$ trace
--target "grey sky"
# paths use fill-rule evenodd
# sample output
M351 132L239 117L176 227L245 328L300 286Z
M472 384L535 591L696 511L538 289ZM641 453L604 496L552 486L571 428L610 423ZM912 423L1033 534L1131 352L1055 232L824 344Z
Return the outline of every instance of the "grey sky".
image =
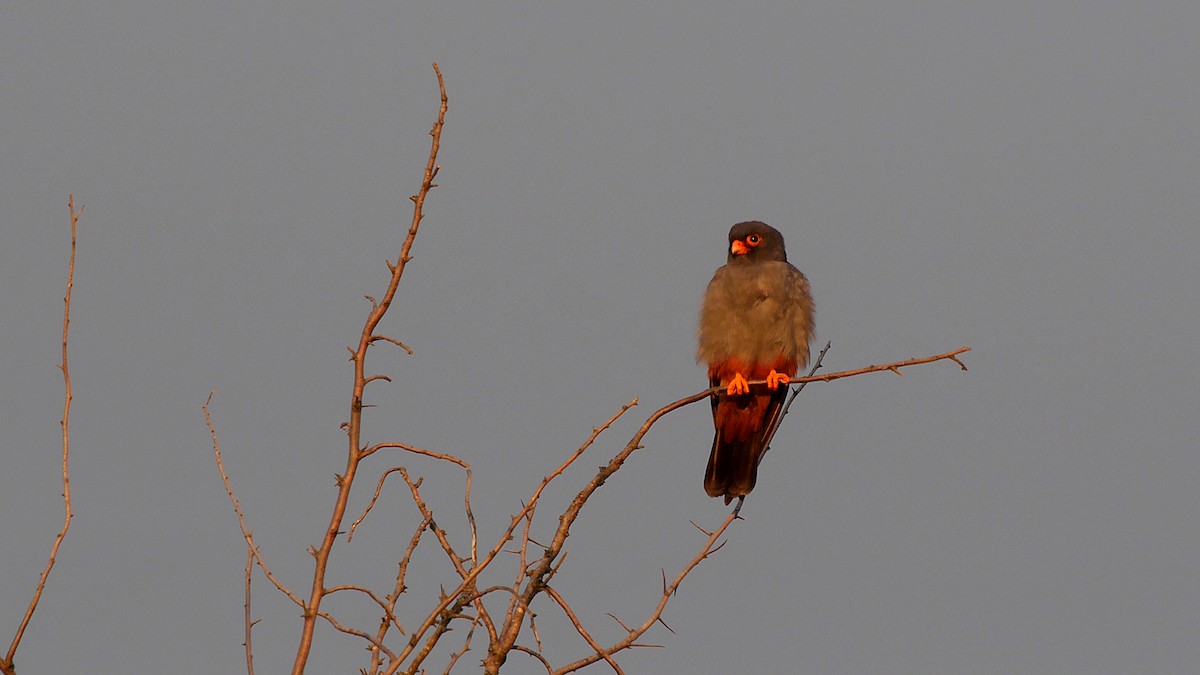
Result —
M761 218L785 233L791 260L811 278L829 371L970 347L968 374L947 363L810 387L792 410L727 546L688 578L650 641L665 645L621 657L629 672L908 673L1186 673L1200 661L1199 301L1200 219L1200 6L1193 2L871 2L851 3L440 3L408 8L395 3L10 3L0 24L0 635L8 645L61 520L57 427L63 393L56 368L68 239L66 193L87 207L81 225L72 339L75 523L17 662L22 672L242 672L242 541L214 465L199 407L210 389L227 465L267 560L288 583L303 589L334 496L352 371L344 358L403 238L438 102L431 61L442 65L450 97L439 181L387 331L417 351L375 350L370 368L396 379L371 391L367 436L452 452L473 463L479 526L490 539L543 476L628 399L643 401L543 505L544 523L654 409L705 386L693 356L697 304L734 221ZM640 622L660 589L660 567L673 574L702 544L690 521L715 527L728 511L700 486L712 431L706 405L668 416L578 521L558 585L602 642L621 637L606 612ZM351 545L336 551L331 578L385 587L417 519L397 485ZM298 611L256 578L256 663L261 673L288 668L298 639ZM460 475L441 465L405 457L452 536L462 538ZM309 672L353 672L366 662L360 643L320 630ZM560 664L588 652L554 606L535 607L549 656ZM414 616L453 575L432 546L410 570ZM372 608L342 599L329 606L349 622L374 623ZM370 478L396 462L380 457Z

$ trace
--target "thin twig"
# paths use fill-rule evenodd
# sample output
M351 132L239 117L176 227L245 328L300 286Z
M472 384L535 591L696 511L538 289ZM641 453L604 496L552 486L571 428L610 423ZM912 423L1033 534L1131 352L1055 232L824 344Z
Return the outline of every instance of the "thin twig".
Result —
M432 518L425 518L416 529L399 563L394 589L386 598L387 604L384 616L381 620L376 636L377 641L382 642L393 623L402 635L407 633L395 615L395 608L400 597L407 589L405 582L408 566L423 534L432 522ZM382 664L382 654L376 649L372 654L370 673L377 675Z
M793 389L785 404L778 409L767 422L765 430L763 443L764 449L763 454L769 451L771 442L774 436L780 427L792 404L799 394L807 385L809 381L800 381L798 385ZM810 379L822 366L823 360L831 347L831 342L827 342L819 354L809 372ZM740 495L733 514L739 514L745 500L745 495Z
M454 592L443 597L439 603L428 615L421 625L412 632L408 647L400 653L399 658L388 669L384 675L391 675L399 670L402 662L415 648L423 634L437 623L439 618L462 592L473 585L475 580L491 563L502 550L505 544L512 540L513 532L535 507L541 494L551 481L562 474L595 440L598 436L638 402L636 398L616 413L602 426L594 430L591 436L565 461L541 482L524 508L511 518L507 528L490 551L472 569Z
M797 386L793 388L791 394L783 408L780 415L780 419L786 416L793 402L808 384L808 381L800 381ZM827 342L816 358L811 369L807 377L811 378L823 365L823 360L825 356L831 348L831 342Z
M470 643L474 634L475 627L474 624L470 630L469 630L461 650L460 651L451 653L448 664L443 672L443 675L449 675L455 665L461 656L465 654L470 648Z
M380 341L385 341L395 345L406 351L408 355L413 355L414 351L411 347L400 341L385 335L377 334L371 337L371 342Z
M348 532L347 541L352 541L355 532L358 526L366 517L375 505L381 494L382 488L388 476L401 468L399 467L394 467L384 472L380 477L378 481L377 487L372 498L362 513L352 524Z
M706 390L663 407L650 416L621 452L611 459L576 496L568 507L559 517L559 525L551 542L546 548L540 560L535 563L521 594L523 604L528 605L534 596L540 593L553 570L555 560L563 550L571 526L592 494L613 474L618 471L631 454L642 447L641 441L652 426L665 415L680 408L708 397L710 392ZM504 625L500 640L489 647L489 654L485 662L485 673L492 675L498 672L509 650L513 647L521 629L521 617L510 614Z
M612 657L610 653L606 653L605 649L599 645L583 626L581 621L563 597L551 586L547 585L544 590L556 601L566 614L577 631L604 661L608 663L618 675L624 675L622 670Z
M427 456L456 464L466 469L470 469L470 464L452 455L423 449L408 444L397 442L386 442L373 445L367 448L363 449L359 455L360 459L367 457L382 449L393 448L398 448L413 453Z
M245 589L244 610L244 632L245 638L244 645L246 657L248 675L254 675L252 639L252 628L255 623L252 619L251 606L251 583L255 557L253 551L248 548L244 585Z
M366 641L374 648L384 653L390 658L395 658L394 653L374 637L361 630L346 626L339 622L326 611L319 611L317 615L324 619L335 629L343 633L361 638Z
M326 589L326 597L338 592L353 591L366 595L382 609L386 614L390 614L390 610L386 602L380 598L371 590L361 586L348 584L331 587Z
M430 522L432 531L460 577L466 579L469 573L463 562L462 557L458 555L449 541L444 530L437 526L433 519L433 514L419 494L418 485L411 480L407 472L403 467L399 467L399 472L409 487L413 500L424 517ZM476 599L475 604L480 620L484 625L490 635L495 635L495 627L481 599ZM468 586L462 589L460 593L471 593L472 587ZM419 665L415 661L413 665Z
M68 364L68 341L71 301L74 278L78 221L83 214L85 207L81 206L77 214L74 207L73 192L69 196L71 243L66 291L64 297L64 313L61 345L62 360L60 366L64 381L64 400L63 415L60 421L62 436L61 471L63 487L64 517L63 523L52 545L47 562L42 572L34 594L20 623L5 657L0 662L0 671L6 675L12 675L15 671L13 660L24 634L37 608L49 576L55 564L59 549L68 532L73 515L70 490L69 459L70 453L69 432L70 410L73 396Z
M275 587L300 607L304 607L303 601L281 582L274 575L266 564L253 538L252 532L248 526L238 500L232 488L231 482L223 464L222 456L219 447L218 438L209 408L212 399L216 390L212 390L202 408L212 441L213 450L218 470L236 513L243 536L249 550L268 579Z
M554 671L550 663L537 651L519 644L514 644L512 648L513 650L525 653L538 660L546 669L549 674L553 675Z
M862 368L831 373L824 375L814 375L792 380L788 384L803 384L809 382L829 382L835 380L874 372L889 371L903 377L899 370L903 368L943 360L950 360L958 364L963 371L968 370L963 362L956 357L962 354L971 351L971 347L963 347L947 353L927 357L917 358L881 365L872 365ZM767 384L766 380L753 380L748 382L749 385L760 385ZM723 388L718 386L706 390L704 394L719 392Z
M596 654L592 654L555 671L555 675L563 675L597 662L606 656L637 645L637 640L656 623L663 623L661 618L667 604L685 578L695 567L722 547L723 543L717 543L727 528L739 517L732 512L725 520L707 539L699 552L674 578L670 584L665 585L658 604L655 609L642 625L635 628L630 628L618 620L628 631L626 638L607 648L598 649Z

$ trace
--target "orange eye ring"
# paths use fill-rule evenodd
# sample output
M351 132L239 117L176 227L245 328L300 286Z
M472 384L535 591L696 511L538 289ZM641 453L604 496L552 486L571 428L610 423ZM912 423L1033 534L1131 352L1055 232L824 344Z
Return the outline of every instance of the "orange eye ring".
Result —
M752 234L746 237L746 242L749 246L754 247L758 246L761 242L761 237L757 234Z

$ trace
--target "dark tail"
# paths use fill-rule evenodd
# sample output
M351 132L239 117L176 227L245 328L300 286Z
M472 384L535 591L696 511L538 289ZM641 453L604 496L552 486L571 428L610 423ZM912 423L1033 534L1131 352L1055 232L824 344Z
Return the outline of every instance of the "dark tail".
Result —
M708 495L714 497L723 496L727 505L735 497L741 497L751 493L756 483L758 466L767 450L780 420L780 412L788 391L788 387L780 387L777 391L733 397L718 392L713 401L713 413L716 432L705 476L705 488Z
M727 505L735 498L749 494L755 486L757 477L757 468L764 450L760 445L757 436L750 439L730 442L721 440L721 435L718 430L711 451L705 476L705 490L710 497L723 497Z

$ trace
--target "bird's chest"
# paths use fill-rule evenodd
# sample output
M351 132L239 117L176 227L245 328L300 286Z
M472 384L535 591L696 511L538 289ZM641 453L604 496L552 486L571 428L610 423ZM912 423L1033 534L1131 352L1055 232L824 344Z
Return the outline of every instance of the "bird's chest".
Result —
M778 316L782 308L781 298L782 292L774 280L763 275L742 275L742 278L733 280L728 289L727 300L736 314L746 318L764 318Z

